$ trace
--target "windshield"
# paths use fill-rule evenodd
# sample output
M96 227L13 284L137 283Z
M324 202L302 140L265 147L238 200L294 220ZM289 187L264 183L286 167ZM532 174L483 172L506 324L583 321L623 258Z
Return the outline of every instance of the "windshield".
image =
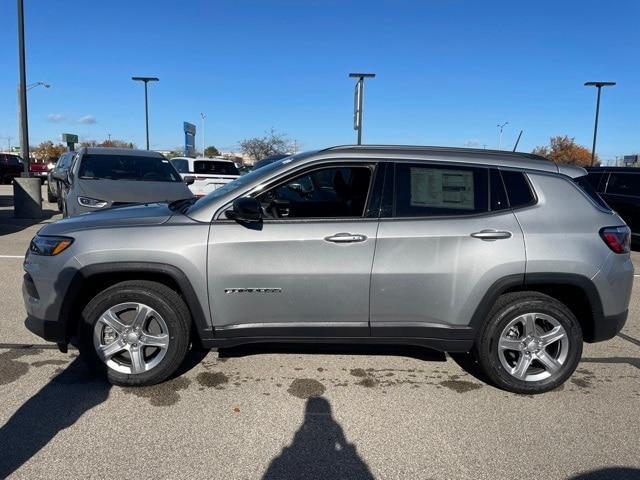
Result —
M96 155L88 154L83 155L79 169L79 178L88 179L128 180L141 181L172 182L180 182L181 178L169 161L163 158L131 155L121 155L117 154L111 155L104 154Z
M194 203L188 206L189 207L197 208L221 197L238 189L243 189L243 188L280 167L284 161L291 161L286 159L282 159L257 170L253 171L234 180L214 190L205 196L200 198Z
M233 162L221 161L201 160L199 161L194 161L194 173L199 174L210 174L233 175L238 175L240 174L237 168Z

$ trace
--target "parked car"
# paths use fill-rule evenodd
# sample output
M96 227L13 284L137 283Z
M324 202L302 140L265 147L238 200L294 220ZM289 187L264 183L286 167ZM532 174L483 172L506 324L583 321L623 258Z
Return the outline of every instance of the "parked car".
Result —
M24 170L24 165L21 157L12 153L4 153L0 152L0 182L4 184L12 182L14 177L20 177Z
M625 220L626 224L630 227L634 243L640 242L640 168L624 167L596 167L587 169L589 173L587 179L592 186L611 207Z
M51 203L57 203L59 211L63 211L63 202L62 193L64 189L64 182L68 177L68 170L71 165L73 158L76 153L75 150L62 154L53 167L48 173L47 182L47 200ZM60 177L64 180L59 180Z
M54 163L52 162L42 162L31 161L29 164L29 171L32 177L40 178L42 184L44 184L47 179L49 171L53 169Z
M190 188L196 197L201 197L234 180L240 176L240 172L233 161L221 158L201 158L175 157L170 160L172 164L184 179L192 179L193 183L190 184Z
M270 164L287 157L291 155L289 154L275 154L266 157L262 159L255 162L252 170L256 170L260 168Z
M343 146L289 157L247 174L202 198L113 209L44 225L33 239L24 262L24 294L28 329L65 350L70 339L79 346L83 358L117 385L148 385L166 380L181 364L191 342L210 348L258 342L315 342L416 344L449 352L472 352L489 381L512 392L539 393L556 388L572 374L581 357L583 341L596 342L614 338L626 321L634 273L629 251L630 228L585 185L585 169L557 164L534 155L499 151L423 147Z
M62 194L63 202L63 216L70 216L112 207L140 203L148 203L162 201L170 201L194 197L188 187L173 166L160 153L144 150L93 147L80 149L74 157L71 165L68 169L66 179L61 173L55 176L64 186Z

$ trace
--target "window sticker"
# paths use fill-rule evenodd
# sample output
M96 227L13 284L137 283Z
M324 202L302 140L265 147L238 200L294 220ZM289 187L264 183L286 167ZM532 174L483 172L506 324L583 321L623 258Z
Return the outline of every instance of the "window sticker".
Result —
M472 210L474 209L474 180L472 171L417 168L411 167L410 172L411 206L416 207L450 208Z

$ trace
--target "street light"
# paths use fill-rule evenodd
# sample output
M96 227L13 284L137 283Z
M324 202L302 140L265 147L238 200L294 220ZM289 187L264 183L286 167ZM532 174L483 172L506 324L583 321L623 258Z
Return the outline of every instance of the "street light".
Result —
M358 78L355 89L354 96L354 130L357 130L357 144L361 146L362 140L362 132L363 110L364 84L365 78L374 78L376 75L372 73L350 73L349 78Z
M597 101L596 108L594 129L591 162L591 166L595 165L594 164L595 158L596 142L599 115L599 111L601 92L601 88L604 86L612 86L616 85L616 82L586 82L583 86L595 86L597 89Z
M202 120L202 152L203 158L205 155L205 121L207 117L206 114L202 113L200 113Z
M141 77L130 77L135 81L140 81L144 82L145 102L145 115L146 137L146 149L149 150L149 137L148 114L148 99L147 86L148 82L153 81L159 81L159 79L155 77Z
M39 86L43 86L45 88L50 88L51 86L51 85L41 81L27 85L26 88L27 92L28 91L34 88Z
M509 124L508 120L506 123L500 124L497 125L497 128L499 128L499 139L498 150L501 150L501 146L503 131L504 127Z

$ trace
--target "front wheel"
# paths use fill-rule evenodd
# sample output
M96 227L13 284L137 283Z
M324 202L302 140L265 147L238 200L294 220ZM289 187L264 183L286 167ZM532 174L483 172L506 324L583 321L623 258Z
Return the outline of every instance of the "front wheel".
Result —
M553 389L564 383L573 373L579 362L582 352L582 332L579 322L573 314L564 304L549 296L536 292L518 292L502 295L494 307L475 347L475 352L478 363L487 377L499 387L515 393L533 394L542 393Z
M95 296L83 310L80 336L80 348L83 356L93 368L106 375L110 382L117 385L132 386L152 385L163 381L175 372L183 361L189 347L190 318L189 311L181 297L174 291L159 283L147 281L125 281L112 286Z

